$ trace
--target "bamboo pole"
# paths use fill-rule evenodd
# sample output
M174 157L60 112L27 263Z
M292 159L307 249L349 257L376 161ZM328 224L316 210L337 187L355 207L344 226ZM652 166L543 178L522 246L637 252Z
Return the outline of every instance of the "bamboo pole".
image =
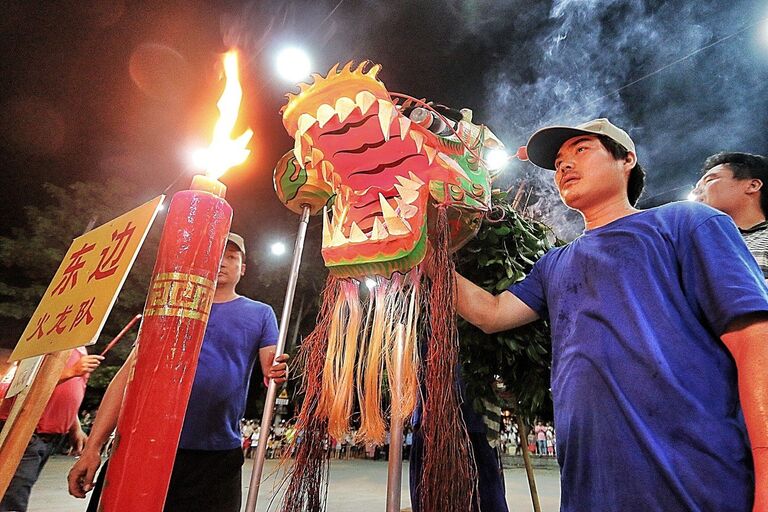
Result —
M534 473L527 445L527 433L526 428L521 416L518 411L516 418L521 445L523 458L532 501L533 508L534 512L541 512L541 511Z

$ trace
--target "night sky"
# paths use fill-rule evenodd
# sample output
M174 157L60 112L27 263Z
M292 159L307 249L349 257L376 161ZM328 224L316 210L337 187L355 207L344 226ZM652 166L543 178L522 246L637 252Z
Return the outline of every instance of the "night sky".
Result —
M218 80L218 55L234 43L243 50L244 120L255 132L250 161L224 176L235 213L234 226L256 249L281 236L291 241L298 220L275 199L270 178L274 163L292 144L277 113L291 87L275 77L273 58L287 44L299 45L311 53L314 71L324 74L335 62L368 59L384 65L380 77L389 90L431 99L457 108L468 107L510 147L517 149L535 129L548 124L576 123L603 116L626 128L637 143L639 158L650 174L642 205L649 206L685 197L705 157L724 149L768 153L768 23L768 3L753 1L656 2L619 0L388 2L358 1L282 1L236 2L96 0L77 2L4 1L0 25L0 44L2 48L0 142L2 235L21 222L18 207L42 201L41 184L46 181L62 185L78 180L101 180L116 173L140 184L147 194L136 198L136 205L161 192L181 174L172 191L189 186L186 152L208 142L222 85ZM509 188L524 178L545 198L536 209L548 215L557 203L551 192L551 176L527 163L513 162L497 185ZM554 226L566 234L578 232L579 226ZM319 236L319 223L313 223L309 236ZM689 59L675 61L713 43Z

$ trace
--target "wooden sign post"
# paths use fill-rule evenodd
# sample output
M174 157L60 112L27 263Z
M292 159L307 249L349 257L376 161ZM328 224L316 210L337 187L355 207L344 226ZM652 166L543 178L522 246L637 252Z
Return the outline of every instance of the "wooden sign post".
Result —
M96 342L114 303L163 200L162 195L93 230L88 231L74 240L11 356L12 361L46 354L33 382L15 397L14 405L0 435L0 496L4 495L37 424L53 392L73 348Z

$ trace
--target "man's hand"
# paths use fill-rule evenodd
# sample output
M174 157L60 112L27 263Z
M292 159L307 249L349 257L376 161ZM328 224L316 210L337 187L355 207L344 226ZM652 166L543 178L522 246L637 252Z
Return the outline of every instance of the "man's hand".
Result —
M82 454L79 460L72 467L68 475L68 488L70 495L79 498L85 498L87 493L93 488L93 481L96 473L101 463L101 459L98 450L86 450Z
M277 385L284 383L287 379L288 367L287 362L289 359L289 354L283 354L274 359L274 362L264 379L265 386L268 386L270 379L274 380Z
M87 355L80 358L73 366L65 368L59 381L62 382L71 378L80 376L92 373L101 363L104 359L104 357L99 355Z
M79 420L76 420L76 427L70 429L69 434L69 438L72 449L72 455L76 456L80 456L85 446L88 437L82 429Z

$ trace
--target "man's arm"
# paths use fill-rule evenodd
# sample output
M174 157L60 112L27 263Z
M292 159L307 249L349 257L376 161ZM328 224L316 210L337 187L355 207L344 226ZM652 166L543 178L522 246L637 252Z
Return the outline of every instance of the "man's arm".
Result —
M768 314L756 314L740 318L729 324L722 336L722 340L733 356L737 367L739 395L752 448L755 471L755 491L754 512L768 512L768 374L765 370L768 366Z
M84 355L73 366L65 367L57 383L60 384L69 379L91 373L100 365L104 358L99 355Z
M109 384L100 404L95 420L92 426L90 435L80 458L71 469L68 476L69 493L74 497L83 498L92 488L95 475L101 463L100 452L117 425L118 417L130 371L135 358L136 349L134 348L120 369Z
M83 430L78 416L76 416L68 432L72 449L72 455L76 456L80 456L84 447L88 437Z
M507 291L495 296L465 278L459 274L455 273L457 281L457 311L460 316L487 334L508 330L534 321L539 318L538 314L513 294Z
M269 380L274 379L277 385L284 383L287 379L287 370L288 372L287 362L289 358L289 354L283 354L279 357L275 359L276 350L276 346L267 346L259 349L259 356L260 364L264 378L263 382L265 386L269 386Z

